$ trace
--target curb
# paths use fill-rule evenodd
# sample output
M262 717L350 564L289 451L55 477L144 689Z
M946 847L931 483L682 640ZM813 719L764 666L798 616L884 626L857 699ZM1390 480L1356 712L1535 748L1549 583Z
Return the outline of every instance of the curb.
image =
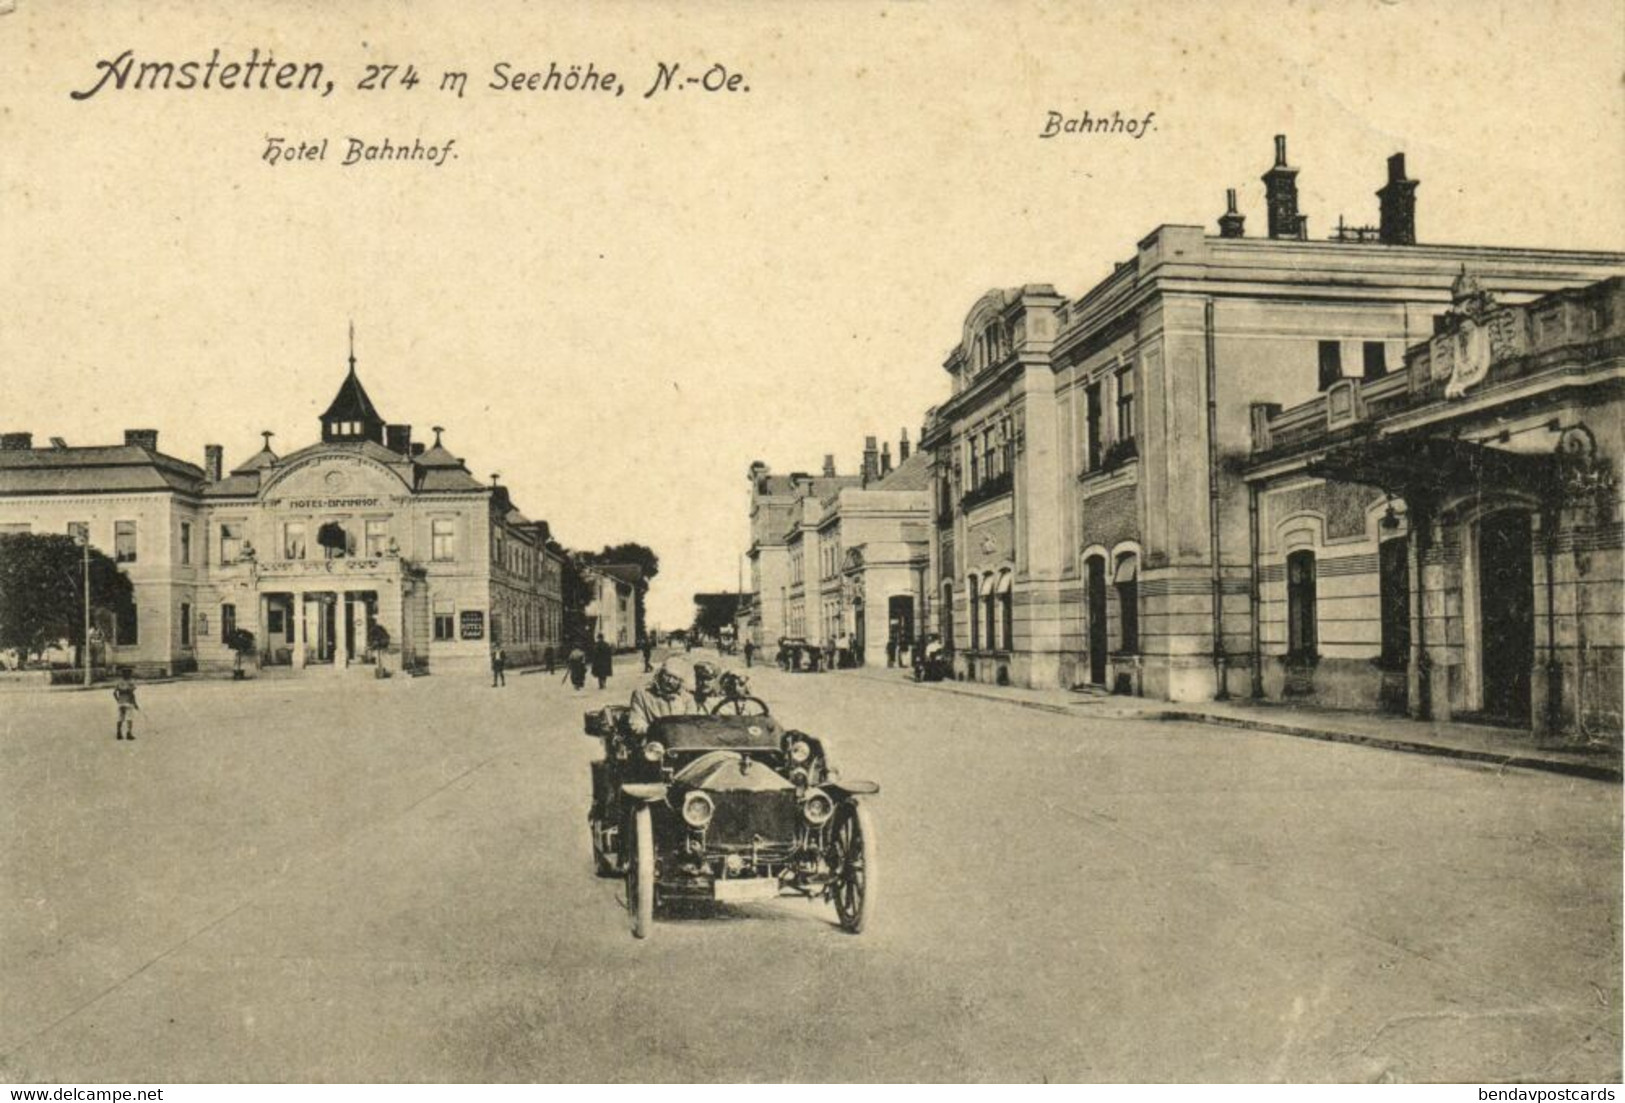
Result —
M1112 719L1195 723L1414 754L1476 762L1499 767L1538 771L1620 784L1625 776L1618 765L1556 759L1517 753L1510 754L1271 721L1170 708L1120 706L1098 714ZM957 684L930 683L935 691L1074 717L1095 706L1079 704L1064 705L1026 700L960 688ZM900 681L893 684L912 687L922 684ZM869 680L884 682L891 680L868 675Z

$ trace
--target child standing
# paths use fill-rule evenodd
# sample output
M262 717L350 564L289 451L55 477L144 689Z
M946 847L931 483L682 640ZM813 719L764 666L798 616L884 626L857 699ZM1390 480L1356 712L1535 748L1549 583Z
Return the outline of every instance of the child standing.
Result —
M133 727L133 713L140 710L136 700L135 687L131 678L130 667L120 667L119 679L113 690L118 709L116 732L116 740L134 740Z

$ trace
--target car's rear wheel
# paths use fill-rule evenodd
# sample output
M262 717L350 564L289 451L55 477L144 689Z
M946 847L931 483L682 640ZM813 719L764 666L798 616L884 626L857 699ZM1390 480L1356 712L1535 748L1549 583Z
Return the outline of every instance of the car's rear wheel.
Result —
M632 851L627 867L627 904L633 936L641 939L647 937L652 927L655 889L655 867L651 810L647 804L640 804L632 818Z
M872 820L866 807L857 801L845 805L833 828L830 848L831 892L840 926L849 933L860 934L872 920L876 885L875 840Z

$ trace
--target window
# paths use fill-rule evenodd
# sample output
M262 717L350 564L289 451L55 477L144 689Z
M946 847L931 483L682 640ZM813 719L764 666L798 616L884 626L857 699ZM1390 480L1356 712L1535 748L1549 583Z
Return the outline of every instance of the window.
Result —
M1386 351L1384 343L1379 341L1368 341L1363 343L1363 371L1365 380L1370 381L1380 378L1387 372L1386 359Z
M243 544L243 524L239 522L227 522L221 524L219 541L220 551L220 564L225 565L234 564L241 559Z
M981 609L980 604L980 592L977 576L971 574L967 579L967 588L969 604L968 616L970 631L970 638L969 645L971 650L979 650L981 641L980 630Z
M115 560L119 563L132 563L137 561L137 529L135 521L116 521L115 526Z
M230 603L221 605L220 613L221 637L222 642L229 643L230 639L236 628L236 610L235 605Z
M1000 646L997 631L997 602L994 590L995 577L991 572L983 576L982 585L982 599L985 622L985 640L987 650L997 650Z
M387 553L388 541L388 521L383 519L367 519L365 523L365 555L370 558L381 558Z
M1385 668L1394 669L1406 666L1409 661L1410 639L1410 602L1408 548L1408 538L1400 537L1383 541L1380 546L1381 663Z
M285 635L286 631L284 611L280 606L273 605L268 608L266 630L269 638L275 638Z
M974 489L980 485L981 480L980 451L979 438L973 433L969 439L969 488Z
M434 616L433 639L439 643L454 640L454 614L449 611L437 611Z
M1325 390L1342 378L1341 347L1338 341L1323 340L1318 343L1319 369L1319 390Z
M999 575L997 594L1001 623L1001 636L1003 648L1008 651L1013 649L1013 611L1012 574L1008 570Z
M1306 550L1290 553L1287 560L1288 638L1289 655L1296 657L1313 657L1317 652L1316 597L1316 572L1314 552Z
M180 642L182 647L191 647L191 604L182 602L180 606L179 626L180 630Z
M1138 628L1138 603L1137 558L1131 553L1119 557L1114 577L1118 600L1120 651L1129 654L1139 653L1140 647Z
M456 535L455 522L450 519L436 519L431 522L431 558L436 561L450 561L456 558Z
M179 560L182 565L191 565L192 524L184 521L180 523L179 544Z
M89 526L87 522L69 522L66 527L66 533L78 543L89 543Z
M283 554L285 559L294 560L304 559L306 555L305 530L305 522L287 522L284 526Z
M1135 436L1134 427L1134 381L1132 368L1126 368L1117 374L1117 412L1116 439L1120 441L1130 440Z
M954 634L953 611L954 596L951 582L943 582L942 595L940 635L943 646L950 649L954 646Z
M1102 408L1101 386L1098 382L1088 386L1085 391L1086 401L1086 469L1091 471L1096 470L1101 466L1103 455L1102 424L1103 415Z
M139 642L139 624L137 608L133 604L128 608L120 612L116 617L115 630L115 641L117 646L136 646Z

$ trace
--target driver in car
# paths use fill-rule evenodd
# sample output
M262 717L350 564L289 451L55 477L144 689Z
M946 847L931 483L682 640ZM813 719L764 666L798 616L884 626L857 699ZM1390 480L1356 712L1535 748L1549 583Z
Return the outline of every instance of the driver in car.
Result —
M693 668L687 660L678 656L668 656L661 664L649 684L634 691L629 704L628 724L632 732L639 734L647 733L653 720L659 717L697 714L703 712L694 693L695 678Z

